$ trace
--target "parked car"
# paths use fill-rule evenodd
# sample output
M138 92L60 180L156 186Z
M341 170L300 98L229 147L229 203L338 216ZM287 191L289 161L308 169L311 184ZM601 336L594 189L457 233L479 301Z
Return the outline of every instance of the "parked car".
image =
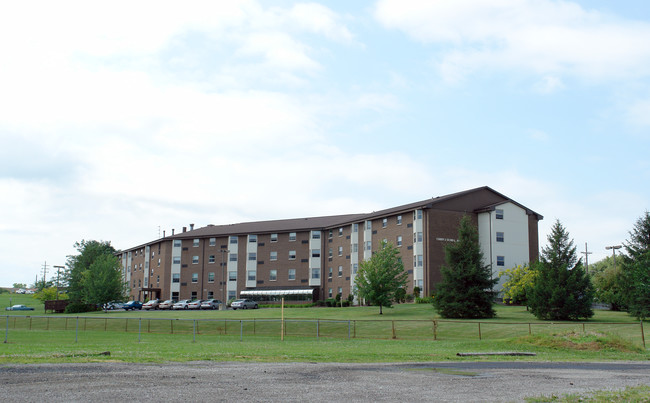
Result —
M4 308L8 311L23 311L34 310L34 308L32 307L28 307L24 305L18 304L19 305L14 305L10 307Z
M219 309L222 302L216 299L209 299L211 300L206 300L201 303L200 309L210 309L214 310L215 309Z
M188 309L190 304L191 300L187 299L185 300L181 300L174 304L172 307L173 310L177 310Z
M199 299L191 301L188 305L188 309L200 309L201 304L204 300Z
M130 301L125 304L124 303L123 309L126 310L134 310L136 309L141 310L143 305L142 304L140 301Z
M237 300L236 300L231 303L231 307L233 310L240 309L256 309L258 308L258 304L254 301L247 299L239 299Z
M160 300L156 299L152 299L154 300L150 300L144 304L143 304L142 308L146 310L151 310L158 309L160 304Z
M104 304L102 308L105 310L111 310L124 309L124 303L119 301L112 301L105 304Z
M173 305L178 301L171 299L170 300L166 300L160 303L158 307L158 309L163 310L168 310L172 309Z

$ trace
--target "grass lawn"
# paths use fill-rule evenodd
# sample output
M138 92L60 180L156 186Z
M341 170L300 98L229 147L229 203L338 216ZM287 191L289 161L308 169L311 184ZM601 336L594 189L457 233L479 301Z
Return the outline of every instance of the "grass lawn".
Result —
M649 360L650 354L642 346L640 324L633 318L622 312L598 311L590 321L554 323L538 321L523 307L498 306L496 319L476 321L441 321L431 306L424 304L401 304L379 316L377 307L323 308L294 308L285 310L287 335L284 341L280 341L280 309L270 309L227 311L176 311L95 312L78 315L44 314L43 305L29 295L12 295L12 304L23 304L34 307L36 311L24 312L3 311L10 319L0 318L0 336L8 342L0 344L0 363L120 361L131 362L155 362L204 360L227 361L247 360L266 361L373 362L471 360L511 360L515 359L553 361L610 360ZM534 352L536 357L510 357L488 356L464 358L455 355L461 352L499 352L504 351ZM9 295L1 294L0 307L9 306ZM108 351L110 355L99 354Z

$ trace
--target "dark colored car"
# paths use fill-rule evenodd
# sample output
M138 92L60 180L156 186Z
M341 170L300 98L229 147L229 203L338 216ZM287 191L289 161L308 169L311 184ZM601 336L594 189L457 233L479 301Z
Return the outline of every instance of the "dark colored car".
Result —
M6 310L11 311L21 311L34 310L34 308L32 307L28 307L24 305L13 305L13 306L5 308Z
M136 309L141 310L143 305L142 304L140 301L130 301L125 304L124 305L124 310L134 310Z

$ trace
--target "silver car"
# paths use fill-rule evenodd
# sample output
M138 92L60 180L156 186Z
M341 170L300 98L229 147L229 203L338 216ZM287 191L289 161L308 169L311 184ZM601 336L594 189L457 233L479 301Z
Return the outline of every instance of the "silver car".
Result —
M258 308L258 304L254 301L247 299L239 299L237 300L236 300L231 303L231 307L233 310L240 309L256 309Z
M206 300L201 303L200 309L213 309L211 310L219 309L220 306L222 302L216 299L212 299L210 300Z
M172 307L173 310L180 310L182 309L187 310L191 301L192 300L187 299L186 300L182 300L174 304Z

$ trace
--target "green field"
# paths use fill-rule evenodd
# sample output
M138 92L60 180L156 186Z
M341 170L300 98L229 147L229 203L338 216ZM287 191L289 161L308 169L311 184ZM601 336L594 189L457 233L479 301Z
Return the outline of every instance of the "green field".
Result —
M294 308L285 310L285 341L280 341L281 309L265 309L241 311L176 311L94 312L77 315L45 314L42 304L28 295L11 295L12 303L32 306L36 309L27 313L5 311L0 320L2 340L7 339L7 343L0 343L0 363L15 362L72 362L105 361L152 362L202 360L221 360L373 362L518 359L551 361L564 360L649 360L650 355L643 345L640 322L621 312L597 311L595 317L589 321L552 323L538 321L523 307L498 306L496 319L476 321L442 321L429 304L401 304L379 316L377 307L325 308ZM464 352L505 352L536 352L536 357L514 357L486 356L463 358L455 355ZM9 295L1 294L0 307L9 306ZM99 355L108 350L111 355Z

